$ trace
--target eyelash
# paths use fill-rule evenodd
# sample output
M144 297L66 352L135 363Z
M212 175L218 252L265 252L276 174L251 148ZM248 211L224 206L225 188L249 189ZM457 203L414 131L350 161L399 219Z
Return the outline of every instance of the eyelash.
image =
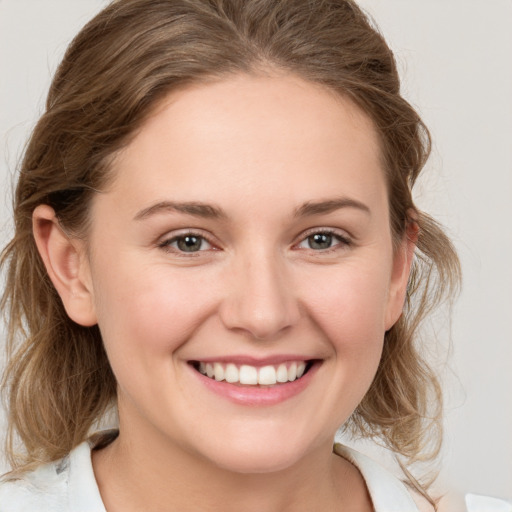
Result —
M295 245L296 247L303 243L307 243L308 240L315 235L326 235L332 237L333 241L337 240L337 243L325 249L316 250L311 248L302 248L300 249L313 251L314 253L321 254L329 253L347 248L352 245L352 240L345 234L330 228L315 228L302 234L299 242Z
M300 241L292 246L301 250L309 250L319 254L329 253L352 246L352 240L346 235L332 229L326 228L316 228L301 234ZM158 247L166 251L185 257L197 257L203 252L211 250L218 250L214 243L204 234L192 231L187 231L164 240L158 244ZM305 248L298 247L303 243L307 243L309 239L316 235L326 235L331 237L338 242L328 248L322 249ZM206 249L194 251L185 251L178 248L180 247L172 247L172 244L179 243L179 241L187 238L187 237L200 239L201 243L201 247L206 242L210 247Z
M181 250L177 247L172 247L172 244L177 243L181 240L183 240L188 237L200 239L201 245L205 242L212 247L205 249L208 250L215 250L217 249L213 243L208 237L201 233L196 232L192 231L186 231L172 237L164 240L158 244L158 247L168 252L171 252L177 255L187 257L196 257L200 255L200 253L205 252L205 250L201 250L195 251L185 251Z

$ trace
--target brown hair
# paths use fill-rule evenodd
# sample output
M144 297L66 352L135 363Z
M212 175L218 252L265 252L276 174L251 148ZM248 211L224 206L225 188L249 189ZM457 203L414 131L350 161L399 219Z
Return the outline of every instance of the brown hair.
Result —
M438 381L422 355L415 332L424 316L455 289L459 279L458 260L449 239L432 219L415 209L410 192L430 152L430 135L416 112L400 95L400 85L394 57L381 35L352 0L117 0L88 23L70 45L51 85L44 113L35 127L22 163L14 202L15 236L2 253L2 265L7 267L7 286L1 303L8 317L8 366L4 379L8 402L8 454L13 468L60 458L85 438L91 427L115 400L116 386L97 327L83 327L70 321L39 257L32 234L31 215L40 203L52 206L66 231L76 236L87 236L88 205L92 196L107 185L110 160L130 139L160 99L178 87L236 73L259 73L271 68L288 72L329 88L354 101L373 121L381 138L382 155L389 188L391 223L396 240L403 237L412 221L419 225L419 237L404 313L396 325L386 333L383 356L373 384L345 428L362 436L378 438L409 462L438 454L440 440L441 394ZM15 455L13 441L16 432L25 447L25 456ZM426 441L434 439L433 448L425 456Z

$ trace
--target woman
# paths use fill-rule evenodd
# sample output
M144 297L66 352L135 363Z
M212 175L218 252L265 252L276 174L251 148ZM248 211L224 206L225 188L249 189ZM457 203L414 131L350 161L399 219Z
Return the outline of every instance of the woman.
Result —
M439 448L441 399L438 383L416 343L415 332L425 314L456 288L460 272L453 247L438 225L414 206L410 191L429 154L429 134L415 111L399 94L399 80L391 50L352 1L333 1L123 0L114 2L88 24L70 46L51 87L46 110L35 129L25 155L16 195L16 234L2 256L8 271L4 303L10 318L10 363L4 380L8 389L12 473L0 489L0 510L147 510L411 510L436 507L426 489L404 468L414 493L368 459L340 445L331 448L338 427L364 437L377 437L407 462L435 458ZM88 437L113 404L119 416L119 430ZM27 455L14 457L13 433L20 435ZM17 346L13 340L24 325L26 338Z

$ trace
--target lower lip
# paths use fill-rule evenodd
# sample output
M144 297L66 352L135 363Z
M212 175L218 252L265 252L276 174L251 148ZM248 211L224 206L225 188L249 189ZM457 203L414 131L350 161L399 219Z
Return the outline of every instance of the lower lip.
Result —
M269 406L281 403L301 393L309 384L321 364L320 362L314 362L308 372L299 379L286 383L269 386L247 386L231 384L224 381L217 381L202 374L195 369L191 368L203 384L211 391L237 404L249 406Z

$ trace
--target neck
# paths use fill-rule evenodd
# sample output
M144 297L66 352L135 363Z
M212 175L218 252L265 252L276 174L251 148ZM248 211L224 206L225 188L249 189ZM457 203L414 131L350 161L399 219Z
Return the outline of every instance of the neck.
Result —
M93 465L100 492L108 512L144 510L210 512L214 511L277 512L304 512L314 510L346 510L363 511L372 510L369 496L360 473L348 461L332 453L332 444L328 443L302 458L298 462L287 468L267 473L240 473L221 468L198 454L185 451L182 447L155 433L139 435L131 428L124 428L122 424L119 437L110 445L93 453Z

